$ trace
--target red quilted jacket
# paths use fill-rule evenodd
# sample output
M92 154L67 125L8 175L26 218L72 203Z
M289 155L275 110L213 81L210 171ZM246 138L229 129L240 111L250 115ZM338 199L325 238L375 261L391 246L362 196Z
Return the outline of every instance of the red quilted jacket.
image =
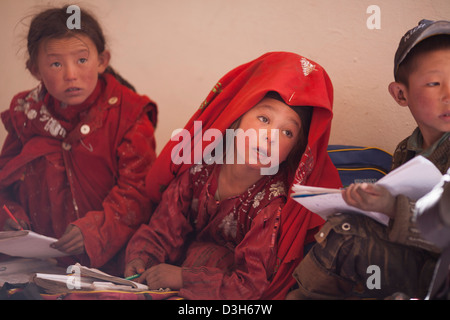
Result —
M111 75L105 74L99 80L95 91L82 105L57 108L59 102L52 98L41 85L33 90L20 93L13 98L10 109L0 114L8 133L0 157L0 204L6 204L16 217L29 223L32 230L45 235L59 238L70 223L78 226L83 234L87 256L77 257L80 262L93 267L101 267L121 250L139 225L148 220L151 212L144 188L144 176L156 158L154 132L158 108L148 97L138 95L122 85ZM7 218L7 214L0 214L0 229Z

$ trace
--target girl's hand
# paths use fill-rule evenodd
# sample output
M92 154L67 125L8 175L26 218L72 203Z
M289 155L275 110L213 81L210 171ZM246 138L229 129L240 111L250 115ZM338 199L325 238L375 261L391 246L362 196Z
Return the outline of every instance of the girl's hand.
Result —
M3 231L17 231L22 229L27 230L31 229L30 228L28 224L23 220L19 219L17 224L14 220L9 218L9 219L6 220L3 229Z
M379 185L364 183L359 184L352 184L347 188L342 191L343 198L347 204L366 211L370 211L379 212L384 214L391 218L395 218L395 207L396 199L386 188Z
M148 287L152 290L156 290L162 288L169 288L173 290L180 290L183 284L182 279L182 271L181 267L165 264L160 264L150 268L144 272L138 280L141 283L146 282Z
M145 265L144 261L138 258L131 261L126 265L124 274L125 278L130 277L136 274L140 274L144 273L145 269ZM139 282L138 278L133 281Z
M73 225L69 225L66 230L62 237L56 242L51 245L51 247L70 255L76 255L81 254L85 252L84 243L84 239L81 231L78 226Z

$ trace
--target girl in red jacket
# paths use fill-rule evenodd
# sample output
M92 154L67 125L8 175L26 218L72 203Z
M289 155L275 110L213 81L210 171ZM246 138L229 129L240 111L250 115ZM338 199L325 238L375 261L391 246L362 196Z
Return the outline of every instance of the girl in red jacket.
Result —
M114 263L117 257L138 226L149 219L150 211L148 198L144 194L144 177L155 159L154 128L156 124L157 106L147 97L136 94L132 87L109 67L110 54L105 48L105 41L101 28L95 19L85 11L81 11L81 29L68 29L66 22L69 17L66 7L46 10L34 17L31 23L27 40L29 59L26 67L40 83L35 89L20 93L13 98L9 109L0 115L8 133L0 157L0 203L7 206L20 224L16 223L5 214L0 214L0 228L4 230L16 230L22 227L59 239L53 246L66 253L80 263L98 268L105 267L107 271L120 274L124 270Z
M152 289L167 288L178 290L181 297L191 299L282 299L295 283L292 272L302 258L304 245L313 240L313 236L323 222L321 218L305 209L289 196L292 184L340 187L340 178L326 151L331 126L333 93L330 79L321 66L296 54L284 52L271 52L234 69L221 78L181 133L184 139L170 141L163 150L147 175L147 188L152 202L158 205L149 223L142 225L129 242L127 249L125 276L142 273L137 281L146 283ZM211 139L211 135L221 132L227 143L234 140L225 135L229 128L251 133L253 129L270 143L262 143L263 139L240 148L238 136L234 155L243 155L240 162L229 156L231 149L226 149L225 161L209 162L208 154L219 160L221 138ZM266 157L272 156L277 140L279 168L268 174ZM193 154L195 161L175 161L180 150L185 154ZM278 131L278 140L264 134ZM203 163L195 159L196 154L203 155ZM200 123L203 131L198 130Z

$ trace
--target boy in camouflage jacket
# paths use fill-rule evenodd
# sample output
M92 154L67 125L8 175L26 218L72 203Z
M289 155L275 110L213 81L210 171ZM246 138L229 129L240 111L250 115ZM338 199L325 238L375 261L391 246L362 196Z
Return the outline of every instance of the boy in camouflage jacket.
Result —
M425 298L440 251L436 246L422 238L413 218L415 203L402 194L394 198L384 187L365 183L351 185L342 193L344 199L348 204L364 210L381 212L390 217L389 225L385 226L363 215L344 213L331 216L316 236L317 242L295 270L293 275L299 287L289 293L287 299L341 299L368 298L385 299L399 291L410 297ZM394 153L392 170L418 155L423 155L436 165L443 174L447 172L450 163L450 21L436 21L422 20L416 27L408 31L402 38L396 53L394 70L395 80L389 86L389 91L399 105L409 108L419 127L411 135L400 143ZM372 282L371 277L374 269L379 271L379 283Z

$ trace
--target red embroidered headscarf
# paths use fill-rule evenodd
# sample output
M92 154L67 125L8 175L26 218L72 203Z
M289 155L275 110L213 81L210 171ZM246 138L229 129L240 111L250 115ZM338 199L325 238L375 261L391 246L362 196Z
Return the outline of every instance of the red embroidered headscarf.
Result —
M270 91L277 91L287 104L293 106L314 106L310 127L307 147L299 163L295 176L290 177L290 185L297 184L326 187L340 187L341 183L338 174L327 153L327 148L331 126L333 94L332 84L325 70L317 63L296 54L285 52L271 52L234 69L221 78L184 128L190 132L191 140L185 139L181 143L188 143L193 154L197 144L201 143L203 151L211 142L202 140L204 130L212 128L218 129L223 133L237 119L253 107ZM278 241L278 268L263 299L284 299L287 292L295 283L292 273L302 258L304 245L311 241L313 235L324 222L318 215L312 213L293 200L289 198L281 213L280 230ZM180 148L180 140L168 142L153 165L146 178L147 190L153 203L158 204L165 188L173 178L188 169L192 164L183 163L176 166L171 160L172 148ZM194 132L194 121L201 121L203 132Z

